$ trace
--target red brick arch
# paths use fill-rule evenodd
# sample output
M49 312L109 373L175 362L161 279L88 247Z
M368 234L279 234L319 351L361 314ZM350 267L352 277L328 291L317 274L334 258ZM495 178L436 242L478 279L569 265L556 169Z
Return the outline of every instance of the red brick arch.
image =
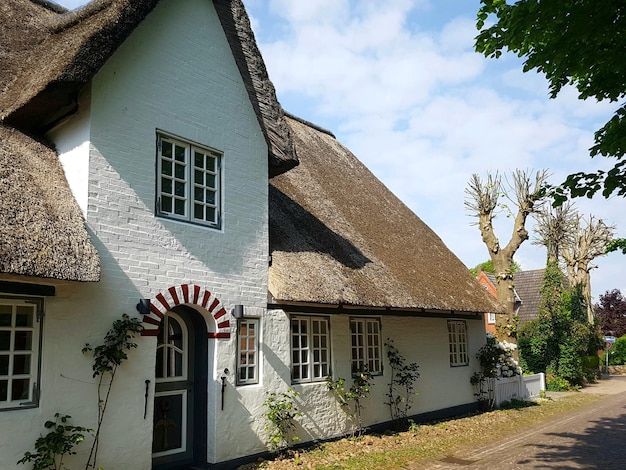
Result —
M143 316L143 327L142 336L157 336L160 325L165 313L178 305L191 304L199 306L207 310L213 317L217 326L217 331L213 332L208 332L208 338L219 339L226 339L230 338L230 324L226 310L217 297L213 295L210 291L194 284L185 284L178 286L172 286L165 291L158 294L151 301L151 313Z

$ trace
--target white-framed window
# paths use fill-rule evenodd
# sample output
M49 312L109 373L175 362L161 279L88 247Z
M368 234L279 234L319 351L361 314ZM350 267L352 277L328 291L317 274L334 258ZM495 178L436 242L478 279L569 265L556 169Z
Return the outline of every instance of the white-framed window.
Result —
M157 339L156 365L155 372L157 382L187 380L188 364L188 332L184 320L179 316L173 312L167 312L162 320Z
M376 318L350 318L351 347L351 370L354 375L364 370L368 370L373 375L377 375L382 374L382 353L381 326L380 319Z
M468 349L467 330L466 322L462 320L448 320L447 324L449 340L449 346L450 366L456 367L457 366L467 366L469 363Z
M323 381L330 375L330 334L328 317L318 316L303 316L299 315L291 317L291 341L292 363L292 382L297 383Z
M39 299L0 297L0 409L10 409L34 407L38 405L38 386L40 366L41 327L43 308L43 301Z
M259 355L259 319L249 318L243 318L238 320L237 327L237 333L238 347L237 356L238 360L237 367L237 381L238 385L245 385L258 383L258 372L259 367L258 363Z
M496 314L494 313L488 313L487 316L488 324L495 324L496 322Z
M217 228L221 228L221 163L222 155L219 151L180 139L158 131L157 136L157 214L161 216Z

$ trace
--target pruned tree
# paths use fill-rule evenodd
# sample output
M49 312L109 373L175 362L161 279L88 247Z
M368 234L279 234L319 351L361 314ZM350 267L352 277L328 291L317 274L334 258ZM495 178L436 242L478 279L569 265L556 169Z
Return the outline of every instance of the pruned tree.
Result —
M488 173L485 183L476 173L472 176L465 191L466 195L465 206L478 220L477 224L494 266L498 299L506 308L507 316L498 316L496 323L499 339L514 340L516 333L515 302L512 267L513 257L523 242L530 238L526 226L526 221L529 215L538 211L546 200L546 185L548 174L546 170L537 171L533 178L528 171L516 170L511 173L510 180L505 177L505 185L498 173ZM494 220L497 214L497 209L505 207L513 217L513 226L510 240L503 248L494 230ZM501 198L508 199L516 209L515 215L510 207L500 202Z
M571 287L580 285L587 309L587 318L590 324L594 322L591 298L591 284L590 271L597 266L591 264L594 259L605 254L607 247L613 237L615 226L606 225L601 219L597 219L591 215L587 218L580 215L574 208L570 202L558 207L545 207L536 215L537 225L535 230L539 238L534 243L546 246L548 253L548 261L561 262L567 273L568 281Z
M572 204L568 202L560 206L554 207L547 205L542 208L535 216L537 223L535 230L538 238L532 244L542 245L546 247L547 253L547 261L559 262L561 257L560 254L562 246L567 245L571 242L571 235L576 213Z
M591 299L591 282L590 271L598 266L591 264L595 258L606 254L606 247L613 237L616 226L606 225L602 220L590 215L587 219L581 216L576 217L572 230L572 234L566 245L561 248L561 255L566 267L569 281L571 286L581 285L587 308L588 319L591 324L594 320Z
M626 300L619 289L614 289L599 296L599 302L595 306L595 311L600 323L600 329L603 334L619 337L626 335Z

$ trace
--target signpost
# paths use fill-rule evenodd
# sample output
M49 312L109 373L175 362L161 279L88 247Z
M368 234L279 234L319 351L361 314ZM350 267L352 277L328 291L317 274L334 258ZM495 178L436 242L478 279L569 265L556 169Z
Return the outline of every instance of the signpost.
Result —
M613 336L604 336L605 343L606 347L606 355L605 353L606 361L606 371L608 374L609 359L610 349L613 343L615 343L616 338Z

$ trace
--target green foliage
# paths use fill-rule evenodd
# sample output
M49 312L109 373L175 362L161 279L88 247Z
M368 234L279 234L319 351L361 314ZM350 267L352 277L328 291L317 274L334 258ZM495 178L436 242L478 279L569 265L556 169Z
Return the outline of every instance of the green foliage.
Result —
M108 403L111 390L118 366L128 359L127 350L137 348L137 344L131 340L142 331L141 322L135 318L130 318L127 314L123 314L121 319L114 321L111 329L106 333L103 344L94 348L88 344L82 349L83 353L92 353L94 358L93 367L93 377L99 377L97 390L98 406L98 418L96 431L93 444L86 464L85 469L96 468L96 464L100 433L102 423ZM104 385L103 379L107 373L109 377L108 384Z
M415 362L407 364L405 358L393 344L393 340L388 338L385 344L387 351L387 356L391 369L391 377L388 386L388 391L386 395L388 400L385 404L389 406L392 420L398 428L405 424L407 420L409 410L411 409L413 396L417 395L414 386L415 381L420 377L419 369L419 365Z
M484 401L488 402L488 409L492 409L495 399L495 393L493 387L493 380L500 377L509 377L521 374L521 370L512 356L512 348L510 344L506 343L501 343L494 337L487 333L486 342L479 350L476 355L480 365L480 370L474 373L470 378L470 383L474 386L475 390L474 394L479 402Z
M626 238L617 238L608 243L605 252L609 253L621 250L622 254L626 254Z
M609 358L609 365L622 365L626 364L626 336L621 337L616 339L615 343L612 344L611 348L605 350L600 359L598 359L602 361L602 364L606 364L606 355L608 352Z
M513 398L509 401L505 401L499 404L499 409L511 409L515 410L529 407L534 406L538 406L536 402L531 401L523 400Z
M554 377L555 387L559 387L563 384L557 379L562 379L570 384L581 385L586 381L592 380L593 374L585 369L582 358L596 353L602 346L601 340L597 326L588 324L586 317L586 308L581 285L568 289L563 289L563 275L554 261L547 264L543 287L541 289L542 298L538 317L521 327L518 344L520 353L520 361L524 370L549 373Z
M546 391L566 391L570 389L571 385L567 380L555 375L551 374L546 374Z
M599 2L595 0L564 0L548 2L537 0L519 0L511 4L503 0L481 0L481 6L477 14L477 27L480 31L476 39L475 49L487 57L499 58L504 51L510 51L524 58L523 72L535 70L544 74L549 82L550 97L555 98L565 85L573 85L578 89L580 99L592 98L598 100L623 101L626 91L626 56L622 53L626 48L626 4L622 2ZM626 195L626 123L626 105L622 102L611 119L595 133L595 143L590 150L591 156L600 155L619 159L614 167L606 172L585 173L581 172L570 175L554 195L557 203L565 202L568 191L571 197L592 196L601 189L604 196L608 197L614 192L622 196Z
M295 418L301 416L295 405L295 400L300 394L290 388L285 392L278 393L274 392L266 392L267 397L263 405L268 410L263 415L268 422L265 428L269 433L269 443L271 450L283 450L289 447L291 443L299 442L299 436L289 436L295 429Z
M353 434L361 435L364 431L362 420L362 410L364 409L363 402L369 395L372 384L372 374L366 369L361 371L353 376L353 382L349 390L345 388L345 379L341 378L334 380L329 376L326 381L327 387L336 397L342 409L354 424Z
M21 464L32 462L34 470L47 470L51 469L58 470L66 468L63 463L63 459L65 455L73 455L77 453L71 449L85 438L84 434L94 431L85 427L69 425L70 416L57 413L54 416L54 421L46 421L44 426L51 431L45 436L40 436L35 443L36 453L26 452L23 458L16 463Z
M123 314L122 319L114 321L111 329L106 333L103 344L94 348L90 344L86 344L82 351L84 353L89 352L93 353L94 361L92 368L94 377L101 375L108 372L114 373L115 369L124 361L128 358L126 351L137 348L137 344L132 341L135 335L139 334L142 330L142 326L139 320L135 318L130 318L127 314Z
M492 259L484 262L480 263L470 270L473 276L476 276L479 270L483 271L483 272L491 274L495 274L495 270ZM511 267L510 272L513 273L521 271L521 267L515 260L511 260Z

